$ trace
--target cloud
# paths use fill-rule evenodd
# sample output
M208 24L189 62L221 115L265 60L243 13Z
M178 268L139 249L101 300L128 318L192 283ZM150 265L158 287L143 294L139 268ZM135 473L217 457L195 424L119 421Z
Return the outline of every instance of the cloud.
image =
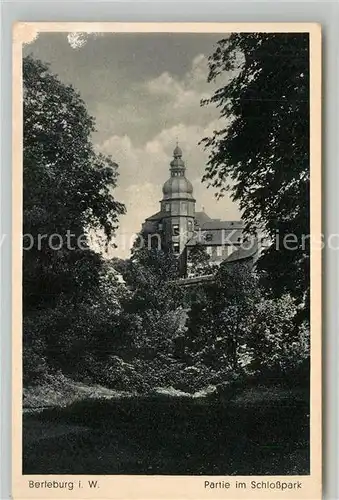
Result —
M122 136L127 135L137 144L141 146L160 130L167 130L179 124L190 126L204 126L215 119L218 115L218 111L213 107L200 107L200 101L213 93L214 89L212 84L207 83L208 67L205 55L201 54L193 58L187 71L180 76L166 71L159 74L152 78L147 78L147 75L139 81L126 81L117 74L113 75L103 69L97 76L97 89L104 85L107 91L101 100L97 102L92 112L96 118L97 128L100 132L100 141L104 138L108 140L114 135Z
M208 62L207 57L203 54L199 54L193 59L191 67L187 73L181 78L171 75L167 71L145 83L145 86L149 94L158 98L162 98L167 101L165 104L167 111L173 110L172 114L176 113L176 117L182 120L190 115L192 108L199 109L201 100L210 96L213 92L214 88L213 84L207 83L208 69Z
M168 72L164 72L159 76L145 83L145 85L149 93L164 96L169 96L170 98L174 96L179 92L181 92L182 88L180 84L177 82L175 80Z
M157 77L152 79L145 84L150 93L174 96L189 91L193 91L198 94L200 89L209 90L210 92L210 84L207 83L208 69L208 58L203 54L199 54L193 59L190 70L181 78L171 75L167 72L164 72Z

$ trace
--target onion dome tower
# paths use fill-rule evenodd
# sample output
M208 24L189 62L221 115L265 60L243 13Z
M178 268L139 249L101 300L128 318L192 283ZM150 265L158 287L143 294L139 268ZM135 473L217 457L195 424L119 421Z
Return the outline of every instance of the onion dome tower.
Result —
M193 236L194 228L195 204L195 200L193 196L193 187L191 183L185 176L186 168L185 163L182 158L182 150L177 144L173 152L173 158L170 164L170 178L163 184L163 198L161 202L161 211L163 214L163 226L166 247L172 250L174 254L181 255L185 249L186 242Z

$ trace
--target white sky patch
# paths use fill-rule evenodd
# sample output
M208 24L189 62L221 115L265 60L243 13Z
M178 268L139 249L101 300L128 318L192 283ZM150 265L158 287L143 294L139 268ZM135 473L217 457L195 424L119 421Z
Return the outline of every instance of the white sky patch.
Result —
M87 40L87 34L85 33L80 33L77 32L73 33L68 33L67 38L68 42L73 49L78 49L85 45L85 44Z
M76 32L70 32L72 33L68 33L67 38L68 42L73 49L79 49L83 47L87 42L90 37L92 37L96 38L102 34L98 33Z

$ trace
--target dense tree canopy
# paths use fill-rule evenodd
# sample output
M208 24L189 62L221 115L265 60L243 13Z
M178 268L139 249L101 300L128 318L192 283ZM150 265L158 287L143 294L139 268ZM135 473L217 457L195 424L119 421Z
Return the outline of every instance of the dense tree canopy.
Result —
M207 252L205 248L200 242L190 249L188 259L188 264L190 271L190 276L199 276L212 273L212 267L210 261L210 257Z
M253 309L253 304L260 299L260 295L256 277L247 265L235 264L230 266L221 265L216 275L215 283L206 286L206 292L202 299L192 304L189 316L187 340L190 351L205 363L214 367L238 369L241 354L239 350L242 344L245 344L250 332L248 319Z
M290 292L300 301L308 305L309 286L309 206L309 44L308 34L292 33L281 34L263 33L250 34L236 33L218 43L215 51L209 58L210 70L208 80L218 82L218 77L231 72L231 79L217 90L212 97L203 102L219 107L222 126L210 137L202 140L209 153L209 159L203 179L219 189L220 197L229 189L233 199L238 201L249 231L261 226L273 242L259 261L259 266L264 272L267 288L277 295ZM290 237L288 245L284 245L284 237L290 234L295 236Z

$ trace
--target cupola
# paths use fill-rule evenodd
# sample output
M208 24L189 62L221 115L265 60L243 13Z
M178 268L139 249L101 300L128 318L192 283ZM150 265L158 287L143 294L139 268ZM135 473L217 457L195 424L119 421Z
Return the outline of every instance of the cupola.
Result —
M177 144L173 152L173 158L170 164L170 177L163 186L163 200L176 199L193 199L193 187L191 183L185 176L185 169L186 171L185 163L182 158L182 152L181 148Z

